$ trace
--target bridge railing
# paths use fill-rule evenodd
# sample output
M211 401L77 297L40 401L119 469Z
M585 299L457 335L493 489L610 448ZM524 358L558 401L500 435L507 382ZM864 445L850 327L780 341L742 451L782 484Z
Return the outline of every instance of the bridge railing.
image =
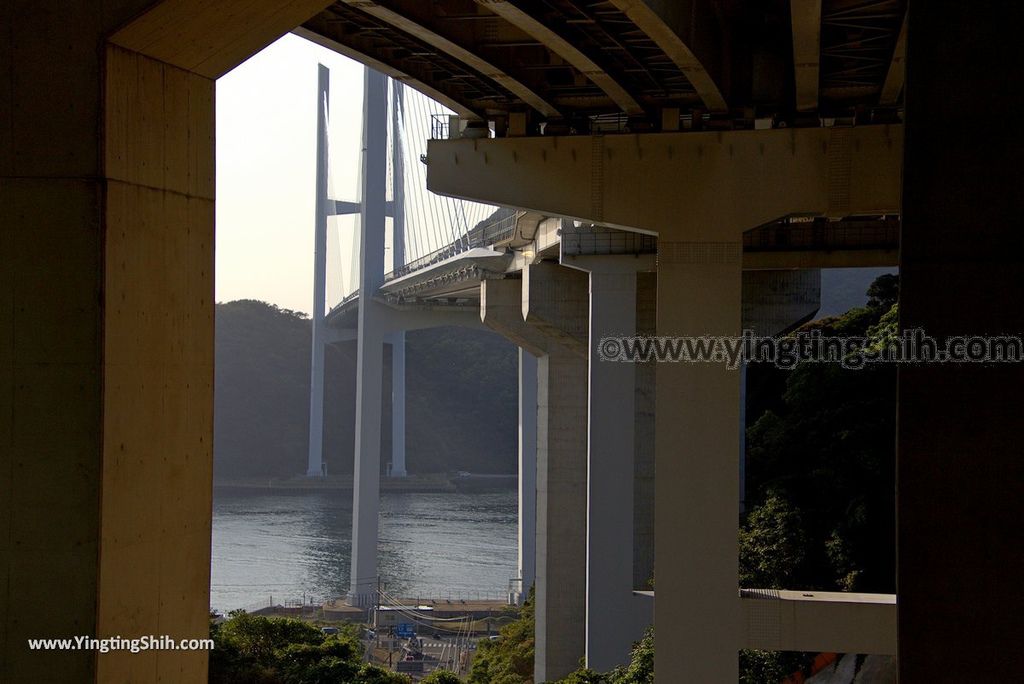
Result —
M894 217L888 217L882 220L872 219L848 219L837 221L793 219L758 227L743 234L744 249L751 251L785 251L862 249L869 248L892 249L899 243L899 219Z
M430 139L435 140L447 139L449 137L450 121L448 115L440 114L431 114L430 133Z
M423 256L413 260L385 275L385 281L393 280L423 269L476 247L486 247L511 238L514 234L517 222L523 212L514 211L472 228L463 236L456 241Z

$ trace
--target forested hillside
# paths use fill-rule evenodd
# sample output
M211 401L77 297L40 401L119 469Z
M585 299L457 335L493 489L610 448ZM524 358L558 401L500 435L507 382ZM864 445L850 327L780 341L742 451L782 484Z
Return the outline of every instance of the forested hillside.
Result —
M305 472L308 432L311 323L304 315L252 300L241 300L216 305L215 466L217 477L291 476ZM407 456L409 472L471 471L513 473L516 467L517 384L515 348L494 333L458 328L437 328L407 334ZM355 342L328 347L325 422L325 456L331 473L351 473L354 436ZM390 423L390 346L385 347L384 423ZM384 429L382 464L390 459L390 430Z

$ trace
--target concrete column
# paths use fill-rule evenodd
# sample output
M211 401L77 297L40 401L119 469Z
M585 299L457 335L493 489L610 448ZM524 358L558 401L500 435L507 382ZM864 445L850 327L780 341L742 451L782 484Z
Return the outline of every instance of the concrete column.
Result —
M585 651L586 566L586 467L587 361L557 344L538 361L536 593L535 611L536 629L534 679L539 682L559 679L576 669Z
M590 259L590 316L588 424L587 581L586 664L592 669L603 671L628 663L631 644L640 637L653 616L637 610L650 604L637 602L633 595L633 532L635 381L635 364L601 360L599 347L601 338L636 334L636 271L602 270L602 266L615 264L615 257Z
M585 653L586 579L586 502L588 381L586 347L588 328L588 278L583 272L548 263L527 266L523 271L522 315L528 327L541 333L548 341L548 352L538 362L537 531L535 681L556 680L576 669Z
M540 358L537 362L535 614L536 618L534 680L538 682L559 679L577 668L585 653L586 561L587 364L585 355L588 299L586 274L552 264L528 265L522 280L485 280L481 287L481 319L485 324Z
M323 7L309 2L158 3L129 0L98 5L73 0L59 5L0 3L0 71L11 76L0 80L0 382L0 633L0 682L204 682L208 672L208 651L30 651L27 638L164 634L180 639L208 636L213 424L214 280L214 80ZM233 21L243 11L259 21Z
M390 477L406 477L406 405L405 332L400 331L392 334L392 453Z
M350 591L347 601L353 605L368 606L374 601L377 589L377 561L381 430L382 377L384 332L382 306L371 297L383 282L385 228L386 148L386 76L366 68L364 79L364 130L362 190L363 218L361 222L360 300L358 317L353 522Z
M538 365L536 357L521 348L518 350L519 360L518 399L519 422L518 431L518 494L517 564L520 587L517 602L521 603L535 582L536 554L537 455L538 383Z
M633 561L633 588L639 590L651 590L650 582L654 576L655 442L655 396L657 363L653 362L636 363L635 376L634 496L633 521L634 538ZM637 293L636 316L637 334L651 336L656 335L656 313L657 275L654 271L637 273Z
M903 365L898 369L897 516L898 663L900 684L965 681L1013 681L1021 678L1017 661L1007 655L1021 652L1024 595L1019 587L1024 555L1020 529L1024 511L1024 465L1021 430L1024 363ZM910 12L905 99L907 128L900 263L900 328L921 328L930 336L1024 335L1024 238L1019 221L1024 173L1017 151L1024 148L1024 130L1012 123L1024 104L1024 92L1006 78L1024 9L1019 4L973 3L968 14L954 1L914 3ZM987 126L972 126L969 136L952 133L965 110L986 112Z
M330 75L329 69L321 64L318 70L316 149L317 171L316 169L313 289L312 324L312 343L309 430L307 477L319 477L325 474L323 469L325 353L326 264L328 205L328 163L329 157L327 124Z
M740 378L739 432L739 506L739 512L744 513L746 506L746 428L747 376L747 362L743 361L739 368Z
M0 4L0 69L12 75L0 84L0 388L0 580L0 682L201 681L207 670L207 652L30 651L27 638L157 634L196 639L208 632L213 388L213 106L214 80L105 43L111 33L148 5L129 1L103 7L75 1L55 6ZM62 58L49 53L59 42Z
M716 363L661 363L658 369L656 397L656 620L660 642L656 652L656 671L672 673L671 680L687 684L734 684L738 677L738 650L740 646L740 608L738 596L739 394L739 373ZM672 336L739 335L741 318L741 245L737 242L662 242L659 246L658 299L658 333Z

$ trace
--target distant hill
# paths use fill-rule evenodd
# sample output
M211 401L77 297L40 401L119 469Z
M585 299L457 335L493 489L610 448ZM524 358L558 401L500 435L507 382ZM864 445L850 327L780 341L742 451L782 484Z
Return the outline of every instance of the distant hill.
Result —
M305 472L308 441L311 323L305 315L253 300L240 300L216 306L215 472L218 477L291 476ZM407 464L410 471L422 473L463 470L485 473L512 473L516 470L517 366L515 347L494 333L458 328L438 328L407 333ZM332 473L351 473L354 442L355 342L329 347L326 357L325 458ZM390 458L390 348L385 346L382 467Z

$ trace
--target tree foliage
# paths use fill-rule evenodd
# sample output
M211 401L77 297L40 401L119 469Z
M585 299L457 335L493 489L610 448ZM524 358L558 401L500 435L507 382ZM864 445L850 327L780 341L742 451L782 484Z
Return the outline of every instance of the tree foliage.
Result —
M362 649L354 628L342 629L339 634L327 636L314 626L295 619L258 616L236 610L224 623L211 619L210 634L214 644L209 663L209 680L211 684L409 684L409 678L360 661Z
M805 556L806 539L800 514L783 495L777 492L770 492L762 503L750 515L739 533L740 586L779 589L791 586L795 571L803 561Z
M740 583L746 587L861 591L890 593L895 591L895 453L896 373L892 364L870 364L856 370L825 363L802 363L790 371L753 366L753 384L763 396L751 398L760 409L760 417L747 431L748 512L740 531ZM890 343L898 336L898 277L883 274L868 287L868 306L853 308L845 314L808 323L802 330L819 330L823 336L867 337L871 349ZM746 650L740 652L740 681L744 684L774 683L809 667L813 654Z
M600 673L587 668L581 668L556 683L559 684L654 684L654 626L648 628L640 641L634 643L631 653L630 663L625 666L616 668L608 673Z
M479 643L468 679L468 684L533 684L535 624L535 615L534 608L535 594L532 587L520 613L519 618L502 627L499 632L499 639L482 641Z
M895 590L895 452L896 376L893 364L871 364L856 370L829 363L802 363L790 371L750 366L762 393L780 395L778 402L762 401L760 416L747 432L748 513L740 536L742 581L749 586L890 593ZM823 336L860 336L869 338L874 346L896 335L897 312L893 276L882 276L869 288L872 306L852 309L843 316L818 320L804 327L820 330Z

